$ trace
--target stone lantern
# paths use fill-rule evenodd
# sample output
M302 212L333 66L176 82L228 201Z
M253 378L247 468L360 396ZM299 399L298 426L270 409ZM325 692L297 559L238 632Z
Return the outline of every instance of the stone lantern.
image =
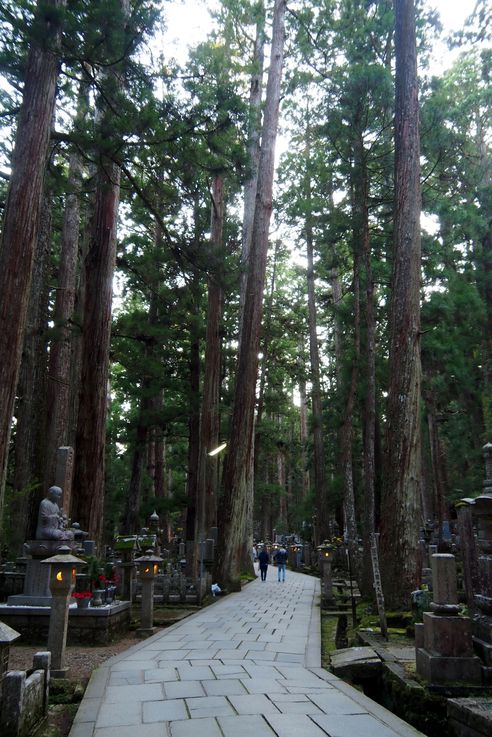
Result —
M123 600L133 602L134 567L134 558L137 547L137 536L133 535L121 535L116 537L114 545L114 549L120 558L119 567L121 571L122 578L121 589L121 595Z
M302 554L303 545L295 543L291 546L289 551L291 560L290 561L291 566L296 570L300 569Z
M155 510L149 518L149 530L152 535L155 535L155 540L154 551L157 555L161 553L161 544L160 537L161 533L160 526L160 518Z
M164 560L159 556L155 555L152 549L148 549L144 555L135 559L135 563L138 567L140 579L142 583L141 622L141 627L137 631L137 635L141 637L146 637L152 635L154 631L153 624L153 604L154 582L158 573L159 565Z
M153 532L157 532L159 528L159 523L160 519L159 516L155 510L154 511L151 516L150 514L149 521L149 526L151 531Z
M334 550L334 546L326 540L322 544L317 547L318 554L321 580L321 607L326 608L331 607L335 605L335 601L332 588L332 561Z
M68 669L64 667L64 661L68 624L69 600L75 585L77 568L87 565L85 561L72 555L68 546L63 546L59 549L60 553L42 561L42 565L51 565L50 578L50 588L52 596L52 600L49 624L48 643L48 649L51 653L52 671L52 677L61 678L65 677Z

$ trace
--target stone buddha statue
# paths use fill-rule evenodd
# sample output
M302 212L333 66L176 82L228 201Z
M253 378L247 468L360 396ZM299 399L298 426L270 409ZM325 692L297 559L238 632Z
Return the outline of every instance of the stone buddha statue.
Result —
M41 501L38 515L38 519L36 531L36 540L74 540L74 534L71 530L67 529L66 522L66 517L64 516L60 507L62 495L62 489L57 486L52 486L48 491L47 497Z

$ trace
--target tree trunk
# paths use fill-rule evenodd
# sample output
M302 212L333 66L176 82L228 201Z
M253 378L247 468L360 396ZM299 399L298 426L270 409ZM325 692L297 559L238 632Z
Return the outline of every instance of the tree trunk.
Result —
M38 4L27 64L26 75L12 161L12 172L5 207L0 247L0 367L0 523L3 518L3 507L10 433L27 313L33 262L39 227L39 215L48 146L55 101L62 14L65 7L65 0L44 0Z
M108 149L115 150L112 102L101 98L99 104L100 120L99 133L101 141L98 151L99 159L96 182L95 208L91 224L90 242L85 264L85 294L82 343L82 354L73 489L72 516L98 545L102 542L104 507L106 420L109 399L108 392L112 306L112 287L116 256L117 223L120 188L120 167L112 158ZM111 49L111 56L124 59L125 50L125 26L129 13L129 0L120 0L121 13L119 19L121 35L114 35L111 40L118 39L119 48ZM122 61L108 71L109 88L117 97L123 86Z
M68 184L61 238L61 249L54 312L54 329L50 347L47 389L45 477L45 486L49 487L54 482L56 463L56 452L59 447L70 445L71 360L73 327L72 322L75 303L80 220L80 197L82 174L82 161L78 152L72 152L69 159ZM80 121L84 118L87 105L87 84L83 82L80 90L77 116ZM70 500L64 498L64 510L70 518Z
M244 199L242 233L241 270L240 303L239 315L240 319L239 334L239 343L242 330L242 318L244 311L244 307L249 259L254 218L260 151L261 112L264 66L265 26L265 15L264 0L259 0L257 7L257 21L252 63L253 70L250 82L250 93L248 109L249 116L248 127L248 150L249 176L244 185Z
M439 525L439 537L441 538L443 521L449 519L446 502L447 474L444 453L439 435L439 431L435 416L436 410L435 404L429 392L426 399L430 454L431 464L431 475L434 492L433 496L434 500L433 508L437 517Z
M149 413L151 409L152 402L148 395L149 388L148 382L144 382L140 402L132 461L132 469L128 493L126 500L125 511L122 521L122 533L127 534L137 534L142 526L142 521L140 511L144 475L146 467L149 431Z
M199 405L200 387L200 339L198 327L198 319L199 289L198 274L195 274L192 288L193 294L191 311L189 369L189 393L188 450L187 495L188 499L186 518L186 540L191 541L195 539L195 530L197 515L198 470L200 427L200 409Z
M362 135L358 134L354 142L354 185L357 231L356 238L360 243L361 258L360 267L360 282L362 311L365 316L364 332L363 349L364 353L359 363L364 374L363 411L363 457L364 479L363 526L363 542L364 554L361 562L363 566L362 575L358 576L365 597L370 599L374 596L371 554L371 536L374 531L375 477L375 440L376 406L375 345L375 321L374 288L372 271L368 200L369 196L369 174L367 164L367 154L365 150Z
M216 175L212 195L211 244L210 259L213 265L208 281L208 299L203 391L200 431L200 451L197 494L198 500L198 512L196 524L196 541L204 540L209 527L216 526L217 514L217 490L219 457L207 454L219 445L220 417L219 413L221 354L221 334L223 303L222 269L221 264L223 227L224 219L224 176Z
M265 406L265 391L267 384L271 337L272 313L273 298L275 289L277 266L278 243L275 243L272 271L266 309L266 322L262 329L261 351L262 355L256 413L254 424L254 447L253 470L250 479L250 485L248 507L248 550L251 549L253 541L254 491L258 474L258 470L262 455L261 440L261 429ZM268 463L266 456L263 462Z
M302 472L302 491L301 498L303 502L307 499L309 493L310 483L310 476L308 466L307 454L308 434L308 417L306 391L306 383L303 378L299 383L300 407L299 411L300 415L300 436L301 450Z
M91 240L85 266L85 281L86 285L82 345L82 355L73 489L72 516L89 534L90 538L100 542L103 526L106 419L108 402L109 358L112 306L112 285L116 253L116 231L119 196L120 168L107 159L99 169L96 199L96 206L91 229Z
M15 433L13 491L10 518L11 543L13 552L20 554L25 540L34 538L39 507L45 491L42 480L44 443L42 423L45 411L46 353L46 333L48 321L48 269L52 234L51 225L51 192L46 192L40 218L40 226L33 270L22 359L17 389L18 401L16 411L16 429Z
M308 214L305 229L307 253L307 281L309 328L311 393L313 434L314 470L315 499L317 523L315 545L317 545L329 536L329 519L327 497L327 484L325 464L325 455L323 431L323 421L319 354L317 334L317 321L315 295L314 262L313 235L310 214Z
M240 584L241 562L248 554L247 541L248 479L253 459L254 431L254 418L263 293L268 245L269 227L272 208L272 193L275 147L277 133L280 97L280 87L283 57L285 14L285 0L275 0L270 66L268 79L257 187L255 211L244 308L229 446L225 461L223 484L224 492L224 502L218 554L218 572L221 580L236 589Z
M390 338L389 381L387 414L386 468L384 490L381 544L383 580L386 604L389 608L407 607L411 591L415 589L418 538L421 466L420 415L421 366L420 361L420 279L421 257L420 234L420 209L419 118L414 0L395 0L396 20L395 50L396 54L395 173L395 216L392 285L390 311Z
M280 490L279 501L279 510L277 524L277 529L282 533L288 532L287 525L287 493L286 476L285 455L282 450L277 450L277 482Z
M250 85L248 133L248 155L250 170L249 176L244 185L244 200L242 234L241 269L238 341L241 344L249 264L255 215L260 155L260 141L262 110L262 101L264 66L265 28L265 13L264 0L258 0L255 11L257 16L256 29L256 35L254 44ZM246 534L247 540L244 551L244 559L241 565L247 566L250 559L250 552L253 542L254 492L255 461L256 457L254 442L256 437L253 429L253 446L250 454L249 467L245 482L248 486L246 514Z

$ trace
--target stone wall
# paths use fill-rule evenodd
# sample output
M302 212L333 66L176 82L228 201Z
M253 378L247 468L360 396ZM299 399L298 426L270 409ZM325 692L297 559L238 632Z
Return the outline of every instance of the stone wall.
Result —
M47 714L49 694L50 666L51 653L47 652L38 652L34 657L32 671L8 671L2 683L2 696L0 706L0 734L4 737L31 737L37 727Z
M67 644L104 645L121 638L128 632L131 618L130 606L129 602L119 602L111 606L84 609L70 608L68 627ZM49 609L42 607L17 607L1 606L0 611L0 617L2 621L22 634L22 644L39 644L47 642L49 625Z

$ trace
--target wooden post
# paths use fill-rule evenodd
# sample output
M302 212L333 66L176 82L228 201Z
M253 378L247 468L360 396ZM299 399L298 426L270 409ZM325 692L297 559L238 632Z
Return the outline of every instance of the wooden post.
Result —
M384 596L382 588L378 555L378 535L375 533L371 533L371 555L374 581L374 585L380 622L381 635L386 639L388 639L384 600Z

